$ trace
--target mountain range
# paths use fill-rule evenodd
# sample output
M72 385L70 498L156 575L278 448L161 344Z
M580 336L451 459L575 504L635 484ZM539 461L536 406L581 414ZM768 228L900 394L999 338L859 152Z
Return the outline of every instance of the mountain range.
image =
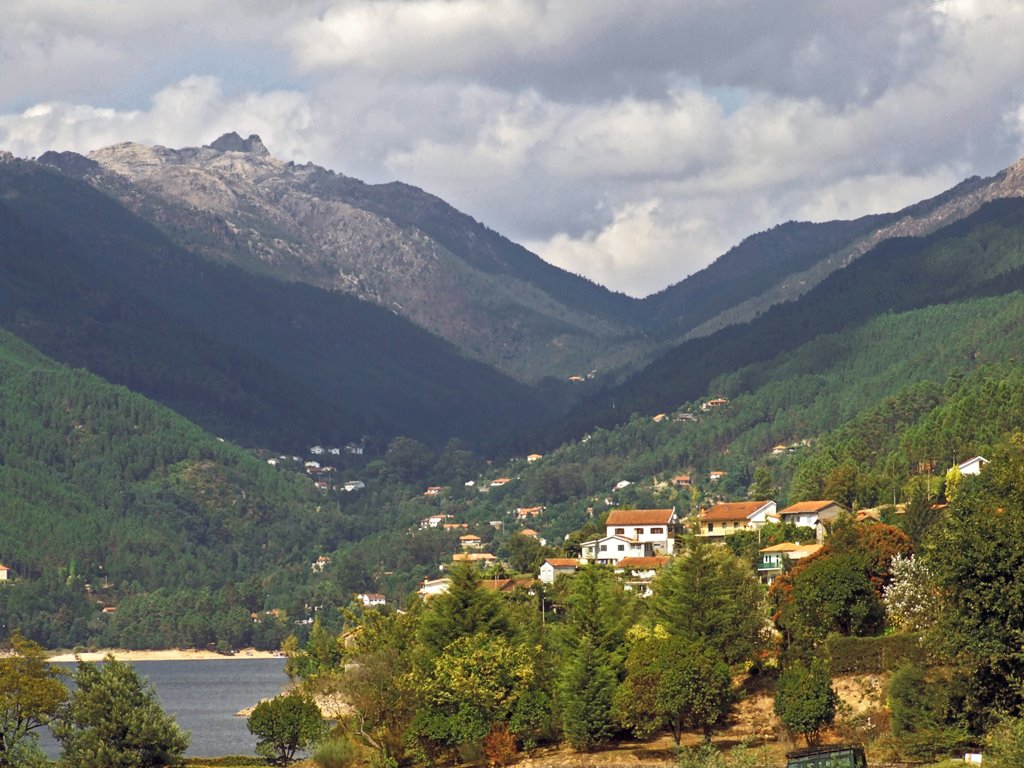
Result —
M715 377L881 313L950 299L921 291L920 275L883 276L895 254L928 248L954 233L956 222L975 221L993 201L1024 196L1024 159L992 178L970 178L943 194L893 213L825 223L789 222L752 236L688 279L644 299L632 299L557 268L423 190L400 183L370 185L324 168L276 160L258 137L229 133L203 147L176 149L125 142L89 153L47 152L34 161L0 157L0 211L7 235L0 245L0 268L6 269L0 323L61 362L84 367L160 401L214 431L246 444L300 445L304 442L406 434L435 442L454 436L494 445L517 433L571 436L595 424L615 424L635 409L658 409L700 394ZM560 427L549 425L575 401L575 410ZM846 293L855 305L841 312L835 298Z

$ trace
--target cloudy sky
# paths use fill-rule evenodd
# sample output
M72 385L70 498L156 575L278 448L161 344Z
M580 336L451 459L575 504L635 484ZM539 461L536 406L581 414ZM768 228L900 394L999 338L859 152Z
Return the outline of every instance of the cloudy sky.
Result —
M1024 155L1024 3L1019 0L673 0L69 0L4 0L0 5L0 148L26 158L50 149L88 150L125 140L179 147L208 143L225 131L260 134L275 157L321 165L374 183L399 179L425 188L560 266L633 296L654 292L705 266L743 237L789 219L821 220L891 210L939 192L967 176L992 174Z

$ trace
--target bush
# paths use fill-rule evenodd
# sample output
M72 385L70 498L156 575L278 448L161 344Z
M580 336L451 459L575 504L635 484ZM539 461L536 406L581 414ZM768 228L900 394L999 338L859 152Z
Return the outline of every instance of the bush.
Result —
M517 750L515 737L504 724L496 724L484 740L483 749L489 766L502 768L514 760Z
M258 738L256 752L275 764L285 766L293 760L296 752L319 742L326 729L319 709L310 697L296 692L258 703L247 721L248 730Z
M314 763L320 768L346 768L354 762L356 757L356 751L354 746L348 738L342 736L330 738L322 742L316 747L311 756Z
M928 652L921 642L922 636L918 634L896 634L876 637L850 637L835 635L828 637L825 648L829 661L829 666L833 674L853 674L878 673L895 670L908 663L927 665L928 660Z
M1020 718L1012 718L1001 721L988 736L985 755L985 765L991 768L1018 768L1024 764L1024 721Z
M913 663L900 668L891 679L888 692L889 704L892 716L892 733L897 740L902 753L916 759L947 755L967 743L968 735L965 729L952 722L949 687L944 680L929 680L923 668Z

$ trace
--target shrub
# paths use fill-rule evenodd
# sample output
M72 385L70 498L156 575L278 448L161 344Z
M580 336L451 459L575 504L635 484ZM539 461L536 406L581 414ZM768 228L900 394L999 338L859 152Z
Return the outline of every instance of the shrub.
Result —
M987 740L985 756L985 765L994 768L1018 768L1024 764L1024 721L1020 718L1012 718L1001 721L990 733Z
M928 652L921 642L921 634L895 634L878 637L848 637L836 635L830 636L826 642L826 650L832 674L860 674L893 671L908 663L923 665L928 663Z
M348 738L342 736L330 738L323 741L314 749L311 756L314 763L320 768L346 768L354 762L356 757L356 751L354 746Z

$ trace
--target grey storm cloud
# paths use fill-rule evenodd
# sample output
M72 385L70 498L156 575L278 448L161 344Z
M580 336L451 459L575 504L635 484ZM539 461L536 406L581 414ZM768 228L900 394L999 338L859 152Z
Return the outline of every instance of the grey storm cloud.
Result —
M28 157L49 149L87 150L125 139L178 146L206 143L223 131L258 132L276 156L320 164L372 182L399 179L424 187L567 269L634 295L655 291L704 266L745 235L791 218L819 220L893 209L941 191L967 175L992 173L1024 153L1024 62L1018 51L1024 35L1024 5L1014 0L925 0L828 3L812 0L623 3L617 0L244 0L158 2L154 0L9 0L0 7L0 147Z

